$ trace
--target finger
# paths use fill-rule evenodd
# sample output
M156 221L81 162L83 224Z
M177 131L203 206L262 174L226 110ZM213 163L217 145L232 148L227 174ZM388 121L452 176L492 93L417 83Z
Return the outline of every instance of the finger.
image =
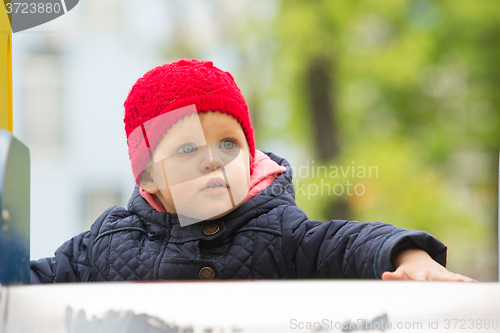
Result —
M432 275L429 280L436 281L443 281L462 282L477 282L477 280L475 280L466 276L465 276L447 271L448 272L442 273L432 274Z
M389 280L402 280L423 281L427 281L429 280L428 273L424 271L413 271L407 272L407 271L400 268L401 269L398 269L394 272L387 272L383 273L382 278L382 279Z
M479 282L476 280L471 278L460 274L454 273L453 274L453 281L462 282Z
M409 275L409 280L420 281L428 281L429 279L428 275L427 273L422 271L417 271L419 272L414 272L414 273Z
M407 280L407 279L403 271L401 270L397 270L394 272L389 272L387 271L382 274L382 280Z
M471 278L466 276L460 275L463 279L463 282L478 282L478 280Z
M477 282L479 281L466 276L462 276L461 274L461 280L462 278L461 282Z

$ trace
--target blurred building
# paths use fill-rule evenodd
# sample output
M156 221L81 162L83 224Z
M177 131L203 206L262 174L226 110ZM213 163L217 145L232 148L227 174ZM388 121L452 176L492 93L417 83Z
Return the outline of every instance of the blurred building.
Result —
M27 31L14 34L13 41L14 110L14 133L31 149L31 258L35 259L50 255L65 241L88 228L93 221L107 208L114 205L124 205L133 188L133 180L129 169L125 135L122 124L122 105L128 91L136 79L149 68L159 62L153 40L144 40L138 45L133 45L130 39L123 38L123 29L131 29L124 24L128 21L126 8L118 6L118 1L108 1L102 4L95 1L83 1L74 9L58 19ZM158 2L151 5L159 6Z
M104 210L114 205L125 206L133 190L134 183L129 164L123 120L123 103L134 82L152 67L184 57L194 57L213 60L215 65L236 74L245 65L239 53L248 18L254 16L269 21L276 11L276 3L263 1L178 1L146 0L138 6L137 2L112 0L107 1L88 0L80 2L73 10L50 22L13 35L14 134L30 148L31 158L31 258L36 259L52 255L61 244L75 235L88 229ZM239 84L244 92L250 89L244 84Z

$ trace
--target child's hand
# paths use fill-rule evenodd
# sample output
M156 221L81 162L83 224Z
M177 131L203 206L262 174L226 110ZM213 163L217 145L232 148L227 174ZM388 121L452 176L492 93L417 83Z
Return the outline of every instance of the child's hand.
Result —
M476 282L478 281L459 274L453 273L449 271L431 258L425 251L417 248L409 248L404 250L396 257L395 264L397 268L394 272L389 272L387 271L382 274L382 280L407 280L430 281L447 281L470 282Z

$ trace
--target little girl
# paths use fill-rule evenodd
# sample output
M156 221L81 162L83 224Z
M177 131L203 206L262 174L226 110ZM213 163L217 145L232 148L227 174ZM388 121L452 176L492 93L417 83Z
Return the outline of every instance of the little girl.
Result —
M56 251L54 257L31 262L31 283L107 281L131 280L138 281L173 280L335 278L367 278L427 280L476 281L445 270L446 246L424 231L413 231L378 222L366 223L338 220L327 222L311 221L295 203L291 168L286 159L255 149L253 129L245 100L231 75L213 66L212 61L182 60L152 69L136 82L125 101L125 125L129 155L136 185L127 208L111 207L100 216L90 229L66 242Z

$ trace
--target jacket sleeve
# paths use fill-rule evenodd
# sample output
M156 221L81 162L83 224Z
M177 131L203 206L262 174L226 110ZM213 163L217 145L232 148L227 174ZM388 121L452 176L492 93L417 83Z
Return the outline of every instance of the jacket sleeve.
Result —
M90 263L87 251L88 245L89 232L85 232L74 237L65 243L55 252L55 256L50 258L45 258L35 261L30 261L31 275L31 284L44 283L69 282L77 282L88 281L90 273Z
M101 215L92 226L91 230L82 233L65 242L55 253L53 258L45 258L35 261L30 261L31 277L31 284L66 282L88 282L92 280L91 267L91 258L93 242L104 219L108 215L112 208L110 208Z
M446 265L446 247L429 233L398 228L392 225L379 222L369 223L361 223L356 221L334 220L326 223L309 220L304 212L296 206L292 206L285 209L283 213L283 243L285 256L292 275L298 278L349 278L380 279L383 272L396 270L392 263L396 254L404 247L415 246L425 251L435 260L442 265Z

